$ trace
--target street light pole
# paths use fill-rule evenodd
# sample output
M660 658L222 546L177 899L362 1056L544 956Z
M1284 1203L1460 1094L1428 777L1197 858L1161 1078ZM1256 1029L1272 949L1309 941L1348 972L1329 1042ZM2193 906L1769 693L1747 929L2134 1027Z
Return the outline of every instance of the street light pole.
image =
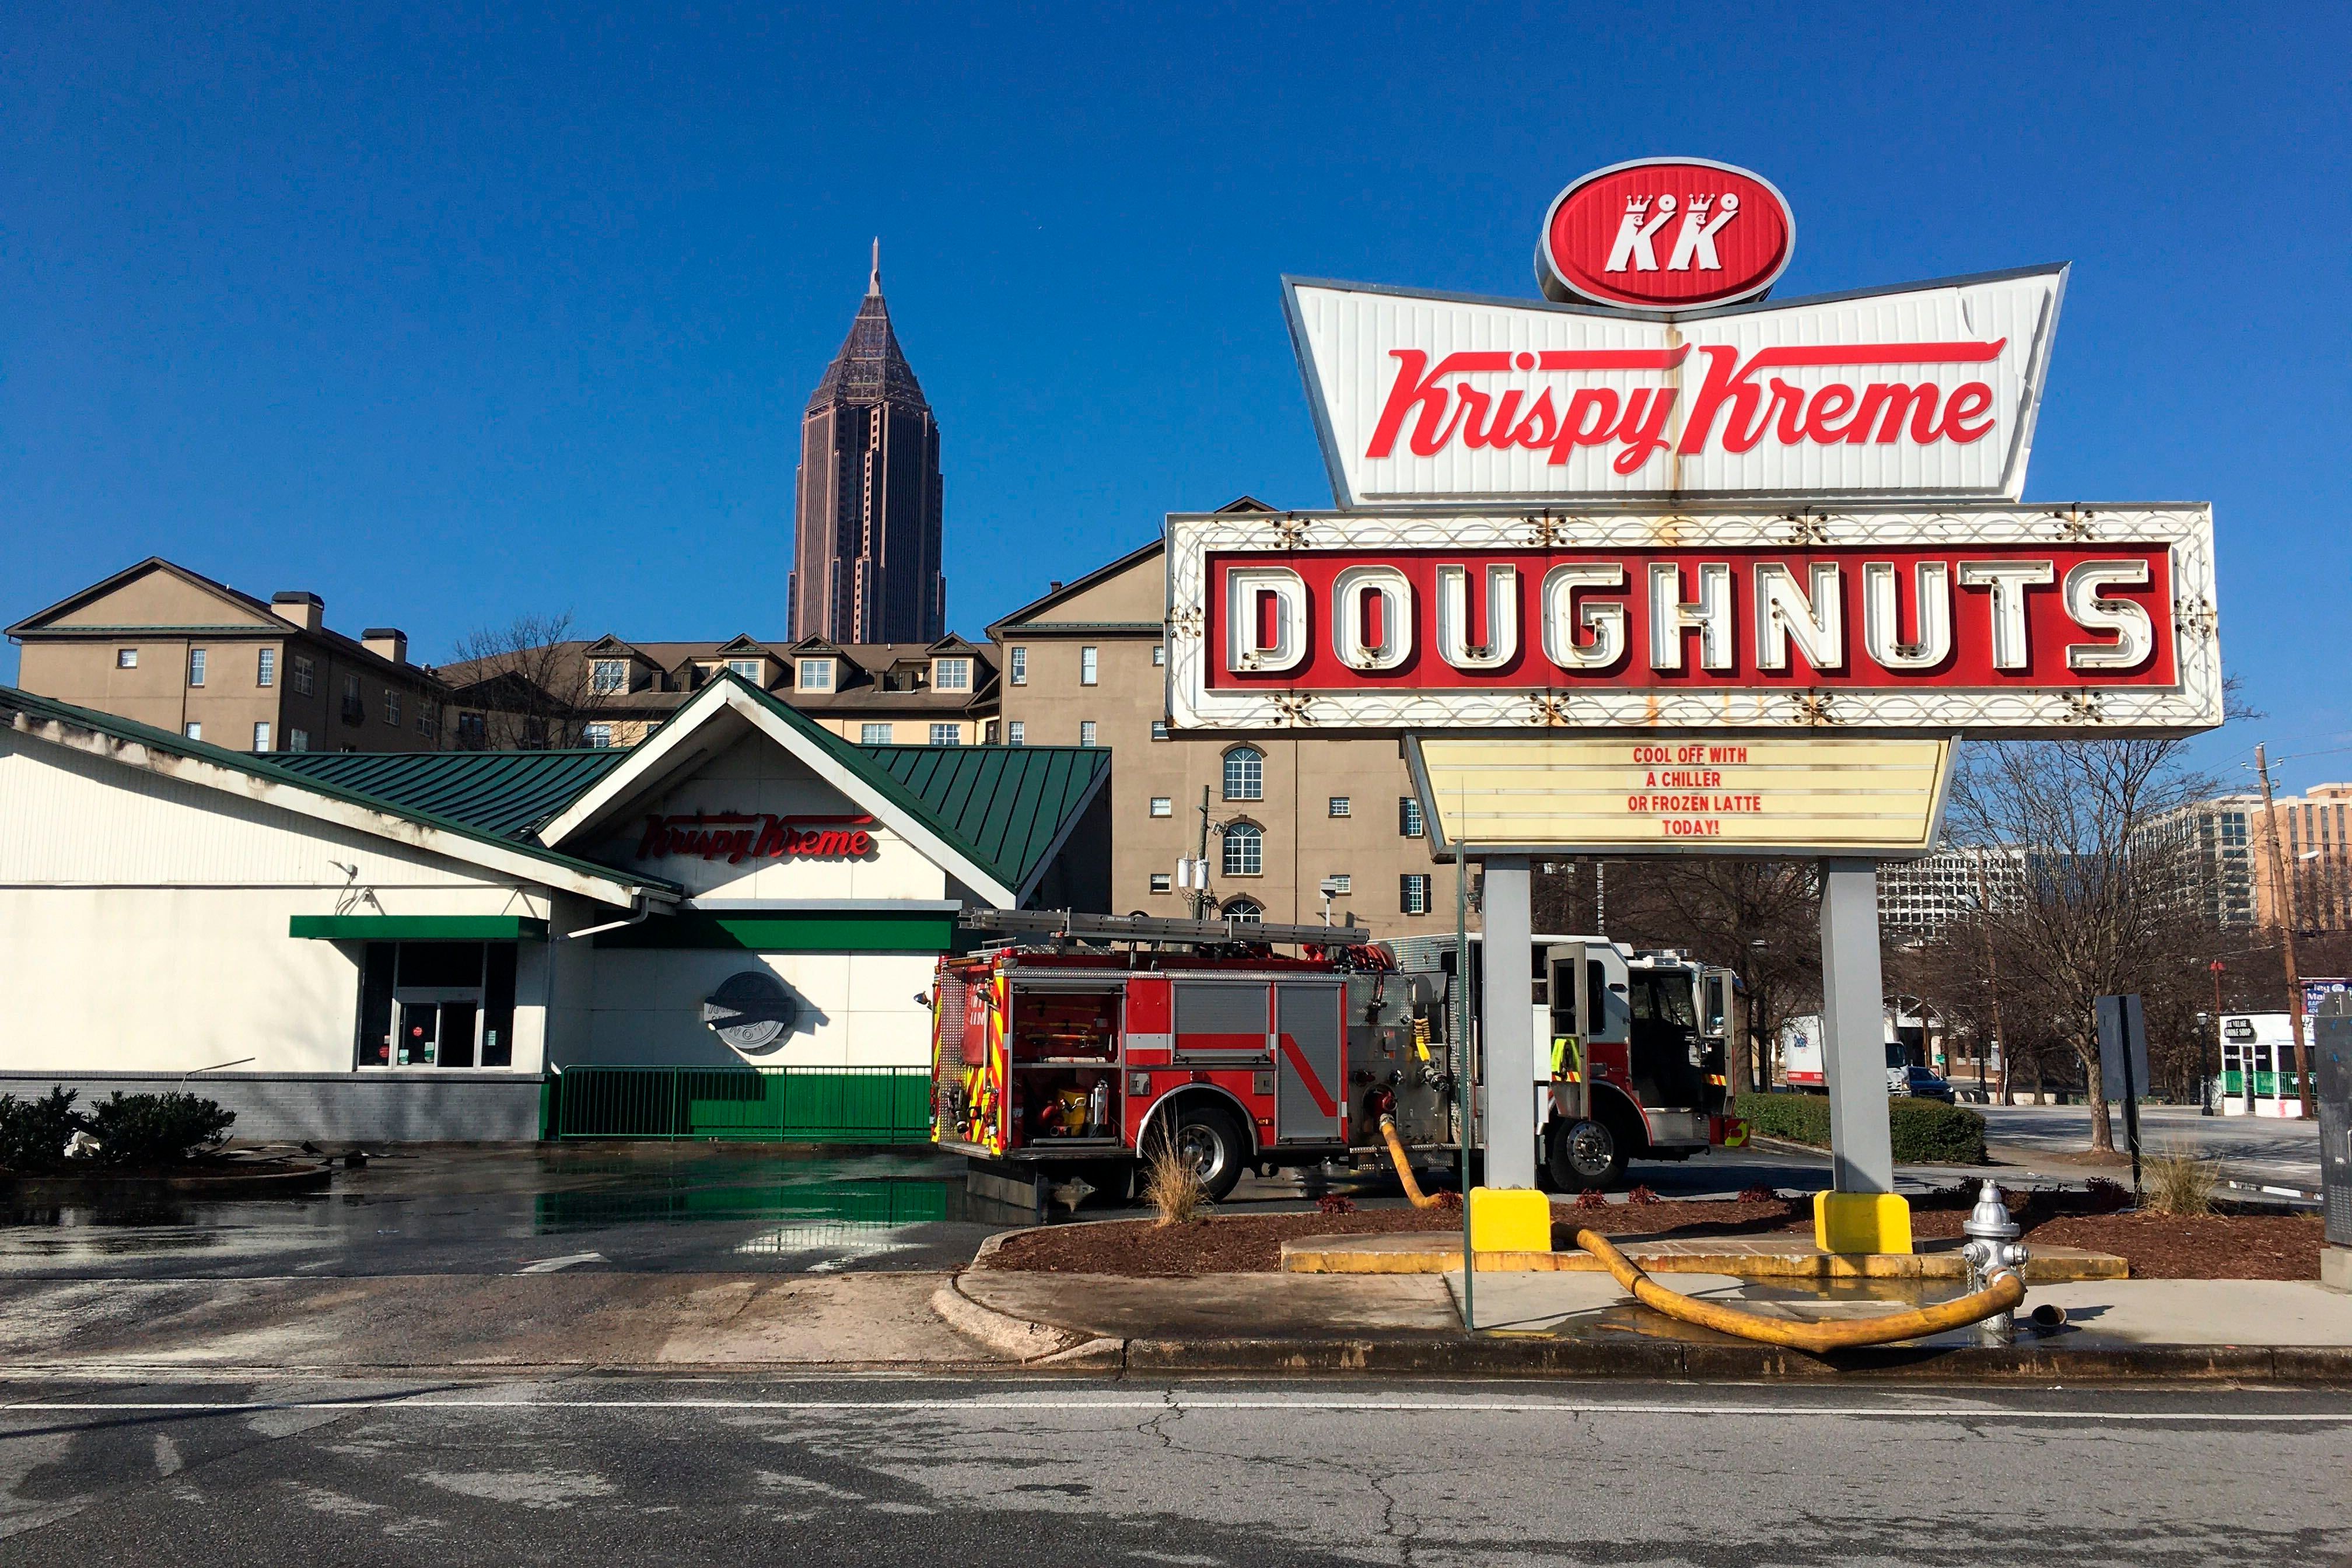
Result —
M2001 1099L2005 1105L2009 1100L2009 1062L2001 1024L1997 965L1990 925L1991 905L1984 868L1982 845L1974 846L1973 867L1979 901L1979 927L1983 943L1993 1048L2001 1054ZM1984 1055L1980 1047L1978 1063L1978 1086L1981 1094L1985 1088Z
M2213 989L2213 1009L2212 1014L2216 1051L2216 1093L2220 1102L2220 1110L2226 1111L2226 1048L2223 1042L2221 1016L2222 1012L2222 978L2226 966L2224 962L2217 956L2209 965Z
M2282 915L2283 952L2292 1039L2295 1054L2301 1115L2310 1121L2315 1113L2312 1064L2304 1024L2303 999L2294 942L2298 916L2292 880L2287 875L2264 745L2256 744L2256 764L2265 812L2270 861L2278 890Z

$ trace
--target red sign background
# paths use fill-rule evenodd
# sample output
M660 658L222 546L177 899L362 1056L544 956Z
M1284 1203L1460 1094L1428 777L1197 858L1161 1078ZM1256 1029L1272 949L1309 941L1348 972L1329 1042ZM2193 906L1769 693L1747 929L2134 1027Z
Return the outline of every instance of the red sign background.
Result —
M1785 266L1793 247L1794 220L1785 202L1770 185L1748 173L1696 163L1661 159L1585 177L1559 199L1539 240L1553 273L1573 291L1601 302L1651 309L1693 308L1740 300L1765 289ZM1672 250L1694 197L1707 198L1714 216L1724 195L1737 195L1739 210L1712 236L1718 269L1671 268ZM1660 216L1660 198L1672 197L1679 210L1654 230L1648 243L1658 269L1605 270L1632 202L1643 203L1645 228Z

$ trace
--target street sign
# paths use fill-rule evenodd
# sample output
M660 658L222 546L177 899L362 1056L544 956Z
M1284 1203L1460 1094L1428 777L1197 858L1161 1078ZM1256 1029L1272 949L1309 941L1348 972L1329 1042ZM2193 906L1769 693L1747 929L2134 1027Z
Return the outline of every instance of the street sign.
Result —
M1820 734L2185 733L2219 724L2221 713L2210 510L2205 507L1851 507L1820 511L1794 501L1770 510L1597 510L1565 516L1500 512L1171 514L1168 521L1169 709L1179 729L1774 731Z
M2136 994L2100 996L2095 999L2104 1098L2122 1105L2133 1172L2133 1186L2136 1196L2141 1186L2141 1142L2137 1099L2147 1090L2150 1079L2141 997Z
M1710 736L1584 737L1549 735L1521 739L1408 738L1407 757L1440 856L1459 841L1493 853L1630 854L1676 851L1713 854L1855 855L1887 859L1925 855L1936 842L1955 745L1950 740L1838 737L1741 740Z
M1291 331L1338 504L1346 509L1491 502L1690 501L1774 496L2014 499L2021 495L2067 268L2055 266L1768 305L1647 314L1303 279L1284 279Z

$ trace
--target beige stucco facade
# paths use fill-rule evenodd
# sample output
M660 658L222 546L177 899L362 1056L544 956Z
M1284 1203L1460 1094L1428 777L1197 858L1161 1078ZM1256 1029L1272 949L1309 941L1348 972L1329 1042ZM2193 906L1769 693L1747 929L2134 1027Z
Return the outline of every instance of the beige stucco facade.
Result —
M1094 724L1093 743L1113 748L1115 911L1180 917L1191 913L1191 898L1180 889L1154 892L1154 876L1173 877L1178 860L1199 853L1202 791L1209 793L1212 912L1247 899L1272 922L1307 923L1323 918L1319 885L1328 877L1346 877L1349 891L1332 900L1333 913L1388 937L1451 931L1455 920L1454 868L1432 862L1427 837L1406 836L1402 802L1412 793L1398 740L1341 740L1306 731L1248 738L1202 732L1154 739L1154 723L1166 718L1163 647L1164 555L1150 546L1027 606L993 626L1005 738L1029 744L1083 744L1085 723ZM1222 829L1227 823L1255 826L1262 837L1257 874L1226 874ZM1239 745L1259 752L1261 782L1256 798L1228 797L1226 757ZM1427 911L1406 912L1403 878L1426 877Z

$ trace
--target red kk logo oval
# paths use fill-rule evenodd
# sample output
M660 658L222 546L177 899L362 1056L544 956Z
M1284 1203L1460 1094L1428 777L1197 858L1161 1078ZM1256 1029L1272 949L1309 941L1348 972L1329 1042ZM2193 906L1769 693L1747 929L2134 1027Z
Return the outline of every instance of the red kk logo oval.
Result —
M1787 268L1793 253L1794 217L1784 197L1770 183L1750 171L1699 159L1648 159L1612 166L1587 174L1563 190L1548 210L1537 248L1537 277L1547 299L1656 310L1679 310L1733 303L1763 296Z

